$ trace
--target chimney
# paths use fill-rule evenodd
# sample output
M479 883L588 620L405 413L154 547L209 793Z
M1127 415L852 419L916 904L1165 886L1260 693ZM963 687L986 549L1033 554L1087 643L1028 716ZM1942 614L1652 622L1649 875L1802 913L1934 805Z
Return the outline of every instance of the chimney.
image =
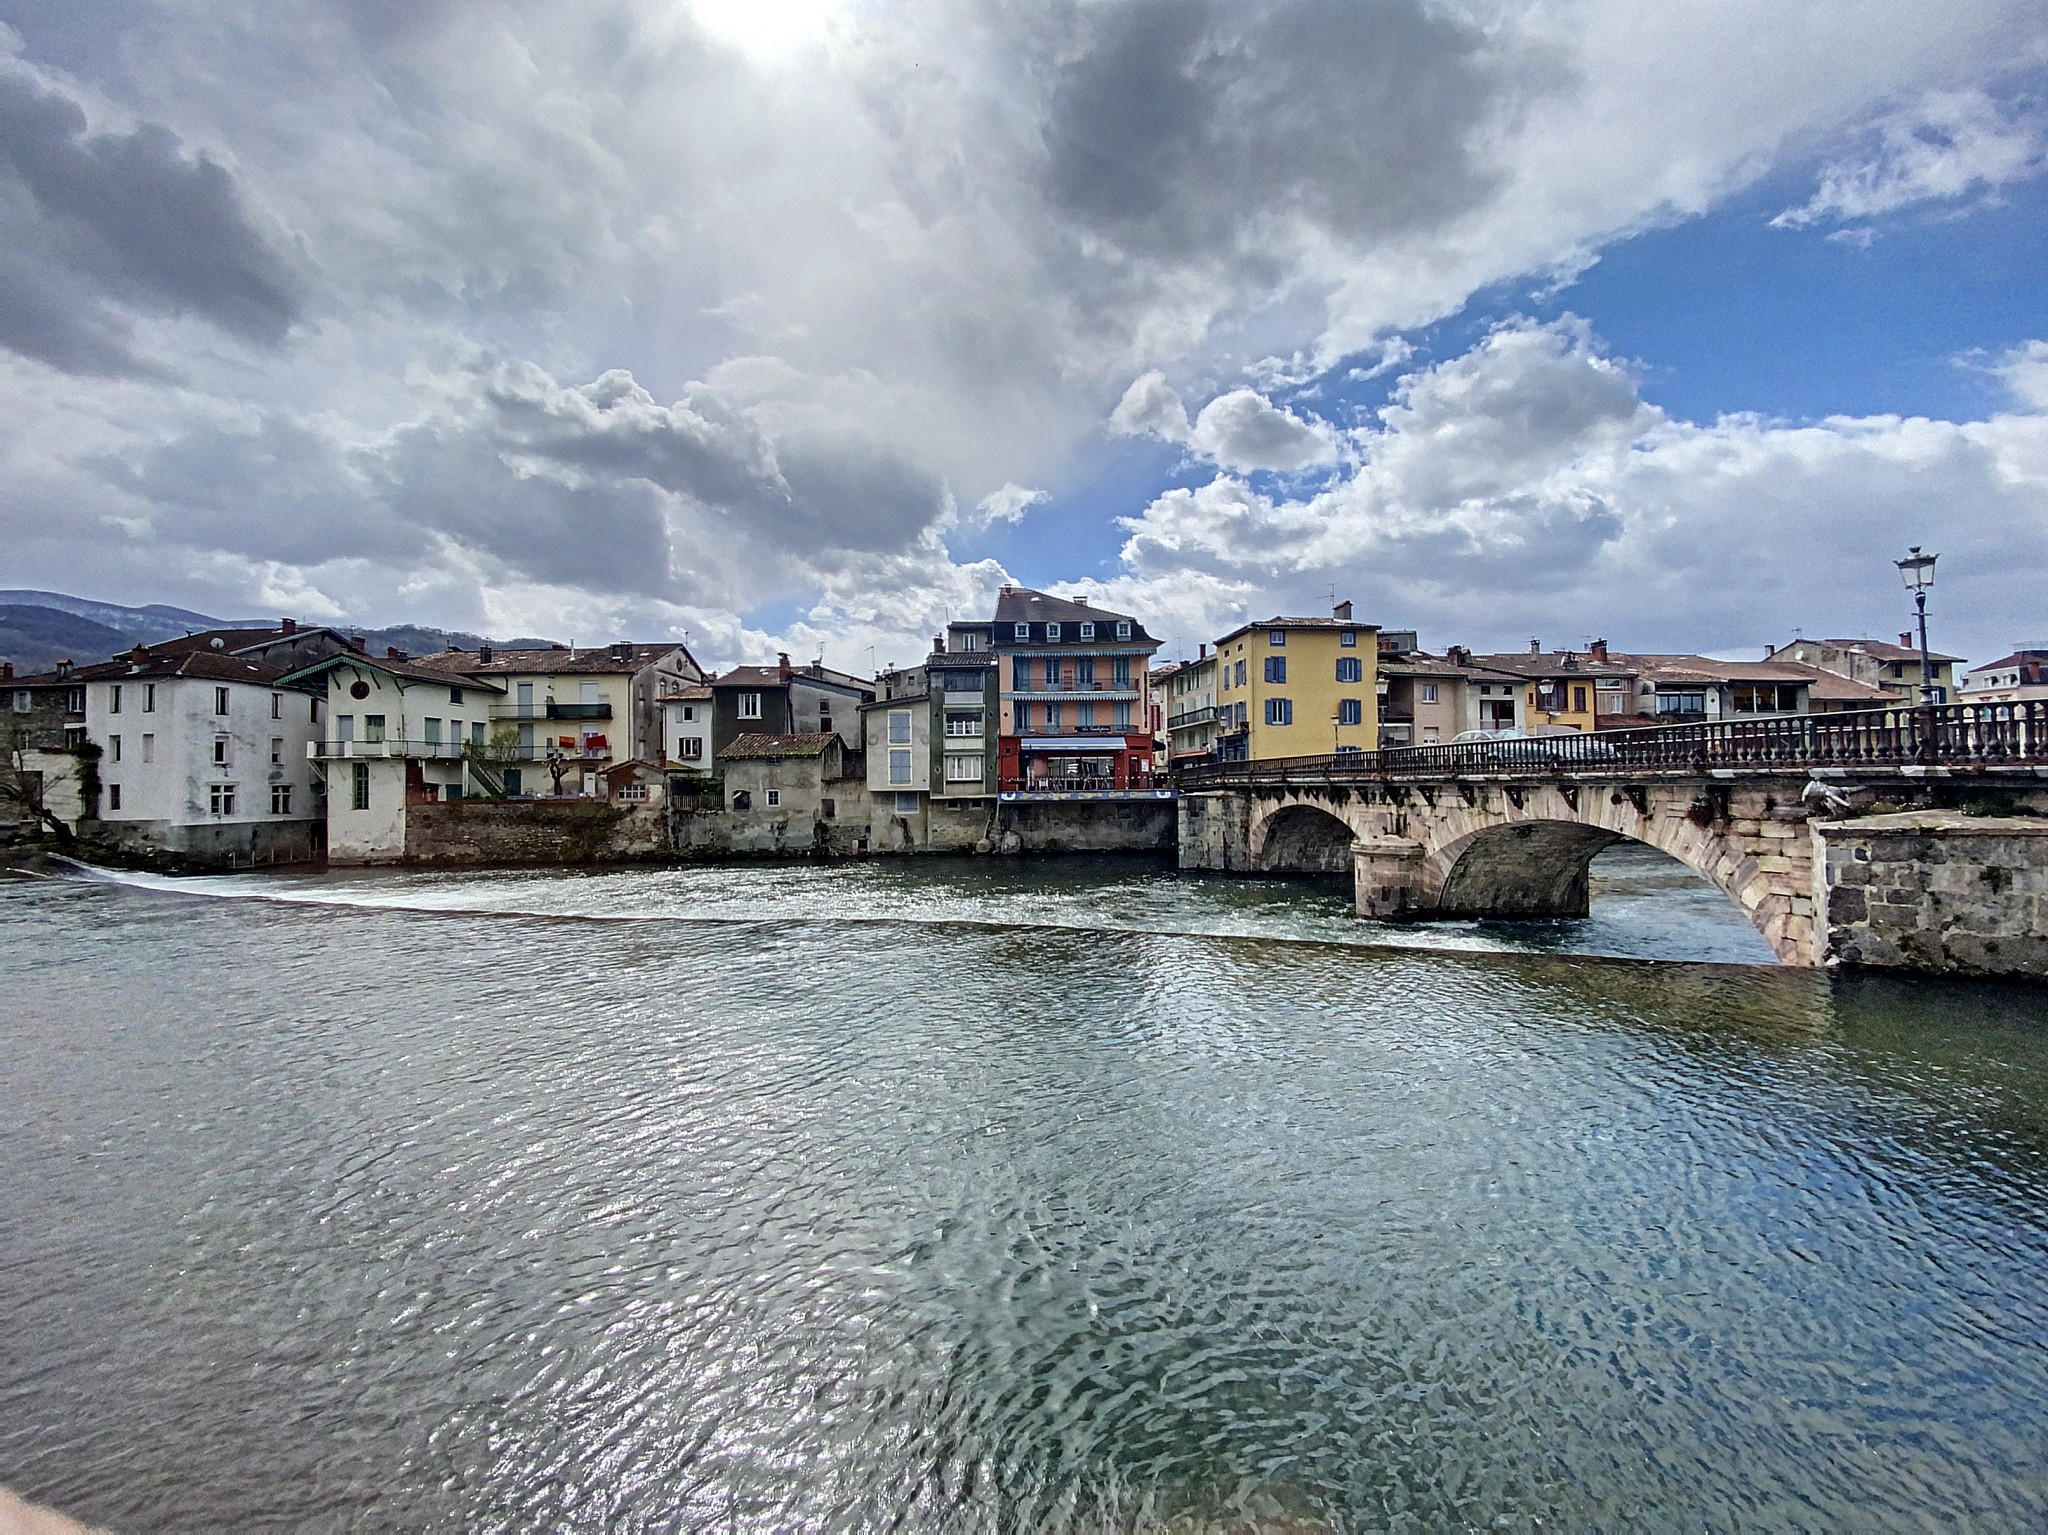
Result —
M1542 653L1540 639L1533 637L1530 639L1529 651L1530 655L1539 655Z
M1609 659L1608 644L1603 637L1592 641L1589 648L1589 655L1594 662L1605 665Z
M778 653L778 674L780 682L787 683L791 680L793 673L790 657L787 653Z
M1769 660L1775 655L1776 647L1774 643L1767 642L1764 648L1764 659Z
M478 663L487 665L493 661L494 654L493 647L487 643L479 646L477 653Z
M1340 622L1351 622L1353 617L1353 605L1351 601L1347 600L1336 604L1333 608L1333 618Z
M146 645L137 643L129 655L132 670L139 670L151 657Z
M946 653L946 643L945 638L942 634L933 636L932 653L936 655L942 655Z
M297 625L295 619L288 617L280 619L280 630L285 635L294 635L297 631Z
M1447 648L1446 657L1452 664L1462 667L1471 665L1471 653L1468 648L1461 646L1452 646Z
M386 653L386 660L401 661L407 659L407 653L397 647L387 646Z
M12 680L14 676L14 667L12 662L0 663L0 680Z
M1206 658L1206 653L1207 649L1206 642L1198 642L1198 661Z
M1899 643L1901 647L1909 650L1914 648L1914 639L1911 632L1902 632L1899 637Z
M356 652L366 654L366 637L362 635L351 635L348 640L350 647Z

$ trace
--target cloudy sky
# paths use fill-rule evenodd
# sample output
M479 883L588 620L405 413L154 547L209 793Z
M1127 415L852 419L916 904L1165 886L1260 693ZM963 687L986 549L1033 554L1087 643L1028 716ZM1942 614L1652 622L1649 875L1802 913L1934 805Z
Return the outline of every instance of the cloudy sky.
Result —
M686 635L708 663L821 653L842 666L907 659L946 617L985 613L1003 580L1086 594L1147 618L1178 651L1242 618L1323 609L1332 593L1437 647L1583 643L1743 654L1793 633L1898 632L1910 611L1890 562L1915 542L1941 551L1936 642L1977 657L2048 633L2048 19L2038 0L1533 0L919 0L0 0L0 581L111 600L597 639Z

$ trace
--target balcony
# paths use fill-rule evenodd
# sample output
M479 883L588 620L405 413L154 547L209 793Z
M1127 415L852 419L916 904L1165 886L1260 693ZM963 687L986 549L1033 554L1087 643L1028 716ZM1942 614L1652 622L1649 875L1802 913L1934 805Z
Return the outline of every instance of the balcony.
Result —
M307 744L307 758L314 761L368 760L376 759L411 758L430 760L460 760L464 755L464 743L457 741L429 741L400 738L388 738L380 741L312 741Z
M602 702L562 702L548 701L543 704L514 704L493 706L492 718L516 721L564 720L611 720L614 716L612 704Z
M1207 723L1214 719L1216 711L1213 705L1182 712L1169 717L1167 723L1169 729L1187 728Z

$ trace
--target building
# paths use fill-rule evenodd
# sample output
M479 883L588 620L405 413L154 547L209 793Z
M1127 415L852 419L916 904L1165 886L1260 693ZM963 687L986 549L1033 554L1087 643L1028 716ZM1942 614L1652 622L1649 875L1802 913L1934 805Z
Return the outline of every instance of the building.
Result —
M1801 637L1783 646L1766 646L1765 659L1815 667L1884 692L1892 703L1919 704L1921 680L1920 653L1911 633L1901 633L1897 643L1866 638L1808 640ZM1951 700L1957 687L1955 670L1962 658L1930 651L1936 704Z
M1224 760L1262 760L1279 757L1356 753L1379 746L1378 626L1353 621L1349 602L1336 605L1331 618L1275 617L1235 628L1215 642L1218 757Z
M304 749L326 781L327 852L331 861L349 863L392 861L405 855L406 811L410 805L457 799L473 793L517 797L531 791L525 777L544 765L543 747L531 741L515 744L495 725L507 693L501 684L426 665L390 650L383 659L352 653L329 657L286 676L288 685L325 688L325 728Z
M1812 672L1803 666L1772 661L1730 662L1701 656L1639 653L1623 658L1634 667L1636 678L1636 708L1633 718L1612 720L1612 726L1639 726L1787 716L1811 712ZM1602 716L1603 729L1611 723Z
M1085 792L1111 793L1150 789L1154 749L1150 723L1149 665L1159 643L1133 617L1020 587L1003 587L988 632L997 659L1001 717L998 744L998 787L1005 793Z
M616 762L660 759L666 751L665 697L704 680L703 669L680 643L639 644L620 642L602 646L445 651L418 658L410 664L431 673L496 689L488 735L506 734L504 745L517 747L517 762L538 764L540 773L520 767L507 794L551 793L604 798L603 773Z
M1965 676L1958 701L1973 703L2004 703L2048 700L2048 644L2018 646L2011 654L1970 670Z
M1215 760L1217 751L1216 695L1217 661L1205 643L1199 646L1197 658L1157 669L1153 674L1153 693L1161 699L1168 761L1171 766L1187 766Z
M1481 724L1467 728L1517 728L1532 734L1558 730L1590 731L1611 726L1636 713L1636 671L1627 657L1611 656L1606 640L1594 640L1585 651L1544 651L1538 640L1532 640L1528 651L1475 655L1471 661L1480 667L1519 678L1525 685L1518 700L1522 706L1519 720L1514 726ZM1501 718L1503 711L1496 709L1493 717Z
M743 733L719 750L724 800L704 829L719 848L735 852L844 851L866 845L867 796L858 759L846 751L843 738L836 730L787 733Z
M1472 730L1517 728L1526 717L1527 684L1517 676L1476 664L1464 650L1454 648L1451 654L1440 658L1415 649L1381 651L1379 659L1380 746L1384 749L1445 744ZM1488 723L1481 725L1483 704Z
M876 698L860 707L867 786L876 803L900 820L912 846L929 842L934 814L985 819L998 791L999 736L991 726L1001 715L997 657L987 644L988 624L952 625L947 635L934 637L932 652L919 667L889 670L876 679Z
M194 646L175 644L169 654L139 645L124 658L82 667L62 662L54 672L28 678L5 678L23 770L41 774L48 806L76 829L129 849L161 851L203 868L304 861L321 856L325 811L306 750L321 728L321 701L313 691L292 684L283 670L210 643Z
M692 683L671 689L658 700L664 712L663 760L672 767L709 774L714 771L715 754L712 749L714 692L707 683Z
M860 739L859 706L874 699L875 683L827 668L819 660L797 669L783 653L775 667L741 666L709 681L713 696L710 747L714 760L723 763L728 745L742 735L793 735L831 733L838 735L843 749L858 749Z

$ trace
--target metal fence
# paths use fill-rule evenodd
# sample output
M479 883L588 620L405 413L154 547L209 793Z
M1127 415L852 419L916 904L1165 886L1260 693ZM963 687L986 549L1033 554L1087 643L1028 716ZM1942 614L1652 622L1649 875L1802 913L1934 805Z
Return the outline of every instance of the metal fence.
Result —
M1397 748L1338 756L1308 756L1212 764L1177 770L1177 781L1184 789L1257 782L1341 783L1449 778L1478 774L1605 775L1640 773L1701 773L1717 769L2015 765L2048 764L2048 702L2029 702L1902 707Z

